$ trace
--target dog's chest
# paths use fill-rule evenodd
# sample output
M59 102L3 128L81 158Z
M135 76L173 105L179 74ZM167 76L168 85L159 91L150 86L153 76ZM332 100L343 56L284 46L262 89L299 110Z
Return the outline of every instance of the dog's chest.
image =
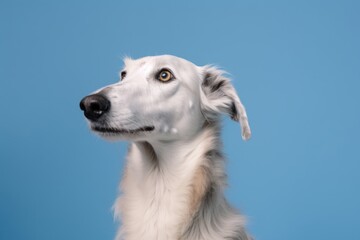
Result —
M123 220L123 229L127 236L125 239L150 239L148 240L154 239L158 240L167 239L178 239L185 220L188 215L188 191L186 185L181 184L172 182L172 184L157 176L158 177L151 177L144 181L138 178L130 180L129 178L123 183L128 185L127 190L121 198L121 209Z

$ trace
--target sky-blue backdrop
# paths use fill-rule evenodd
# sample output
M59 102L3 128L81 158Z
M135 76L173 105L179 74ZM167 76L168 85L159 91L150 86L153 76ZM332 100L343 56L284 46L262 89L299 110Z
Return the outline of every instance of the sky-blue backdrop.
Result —
M80 99L97 88L117 81L124 56L138 57L165 53L181 56L199 65L214 63L231 73L235 86L247 109L253 132L253 139L247 143L241 140L239 126L228 119L224 121L223 141L228 158L229 188L226 193L230 201L248 216L250 232L259 240L346 239L360 239L360 173L360 92L360 7L358 1L180 1L173 3L166 1L20 1L0 0L0 240L15 240L112 239L117 225L113 221L111 207L116 195L127 143L108 143L90 133L78 105Z

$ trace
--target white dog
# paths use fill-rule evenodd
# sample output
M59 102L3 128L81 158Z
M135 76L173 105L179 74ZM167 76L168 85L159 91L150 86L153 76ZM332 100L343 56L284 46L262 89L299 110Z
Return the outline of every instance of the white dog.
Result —
M245 109L229 80L224 76L223 72L212 66L197 66L186 60L173 56L166 55L147 57L135 60L126 58L120 82L105 87L86 97L81 101L80 106L89 122L92 130L105 138L131 141L121 186L122 196L118 198L114 207L116 216L121 217L122 225L116 239L137 240L220 240L224 239L243 240L251 239L244 229L244 218L228 204L224 197L224 189L226 185L226 177L219 133L220 129L220 116L223 112L241 124L243 140L249 139L251 134Z

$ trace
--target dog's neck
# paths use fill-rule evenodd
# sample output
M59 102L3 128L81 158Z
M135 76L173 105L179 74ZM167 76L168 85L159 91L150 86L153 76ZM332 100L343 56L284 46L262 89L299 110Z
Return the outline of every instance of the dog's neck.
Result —
M219 148L220 144L220 141L216 133L216 126L204 128L201 132L186 140L181 139L172 141L153 141L149 143L140 142L134 143L140 151L142 155L141 158L149 163L153 164L154 167L164 173L174 174L177 179L181 180L182 175L191 173L191 171L203 163L206 152L210 150L210 149ZM152 156L152 159L147 159L149 155Z
M225 177L224 170L221 162L217 169L219 176L210 176L208 159L210 154L220 152L221 143L219 142L218 125L213 124L205 127L189 141L178 141L136 142L131 145L128 156L124 177L122 183L122 189L123 195L115 205L115 214L120 212L123 224L122 230L127 239L179 239L186 229L188 224L193 216L199 209L201 201L209 187L209 179L215 177Z

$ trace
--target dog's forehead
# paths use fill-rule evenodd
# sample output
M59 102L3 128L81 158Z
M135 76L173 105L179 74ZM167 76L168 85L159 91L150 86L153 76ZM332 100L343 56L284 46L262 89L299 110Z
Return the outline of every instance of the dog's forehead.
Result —
M124 60L125 68L130 71L134 69L145 68L150 70L154 69L158 69L164 67L170 68L175 71L192 70L198 70L196 69L200 68L191 62L182 58L170 55L162 55L158 56L150 56L137 59L125 58Z

